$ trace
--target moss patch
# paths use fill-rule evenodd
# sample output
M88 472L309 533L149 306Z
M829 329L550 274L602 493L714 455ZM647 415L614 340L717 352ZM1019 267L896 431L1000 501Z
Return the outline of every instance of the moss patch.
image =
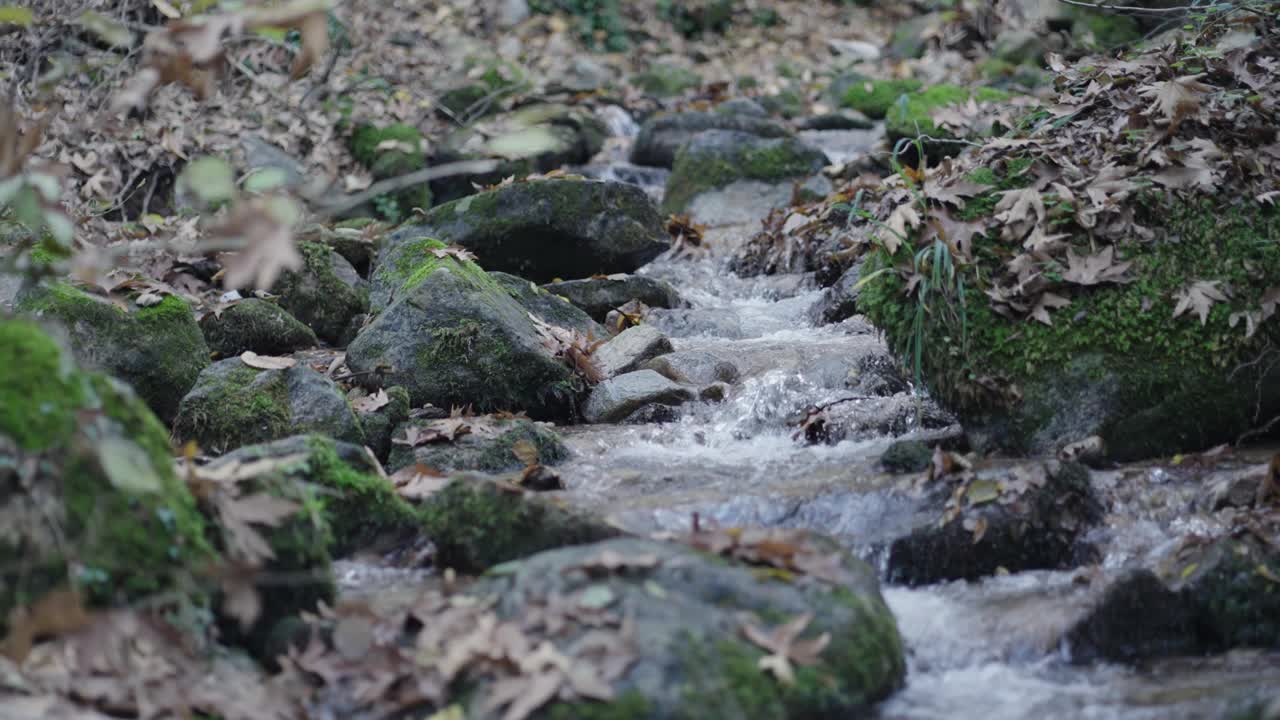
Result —
M332 534L332 554L342 556L386 537L412 531L418 527L418 519L414 510L401 499L386 479L373 474L360 472L339 459L332 440L314 435L309 442L311 453L301 470L311 482L332 492L321 494L319 501Z
M297 319L315 331L317 336L336 343L354 316L367 311L369 304L368 290L347 267L348 277L341 277L335 268L335 262L346 267L346 262L325 243L303 242L298 245L304 264L302 270L285 272L272 289L280 296L279 304Z
M931 116L936 111L949 105L965 103L972 99L978 102L1004 102L1012 97L1007 91L984 87L973 88L948 84L939 84L903 95L893 101L885 114L885 129L891 139L912 138L925 134L933 138L952 139L952 135L935 124Z
M677 66L665 64L657 64L650 68L634 75L630 79L632 85L651 95L659 97L668 97L678 95L690 89L696 88L701 85L701 78L693 71Z
M922 82L912 79L876 80L848 80L845 88L838 99L841 105L861 112L870 118L877 119L884 118L890 107L901 95L918 91L922 86Z
M825 163L821 153L793 139L761 139L742 135L742 141L725 148L703 148L697 145L687 145L678 151L667 184L662 206L663 212L673 213L684 210L697 194L724 187L738 180L756 180L768 182L802 178L815 172Z
M195 391L185 399L174 425L174 435L182 441L194 440L203 448L218 451L286 436L292 426L287 382L283 372L258 370L241 364L233 369L203 376Z

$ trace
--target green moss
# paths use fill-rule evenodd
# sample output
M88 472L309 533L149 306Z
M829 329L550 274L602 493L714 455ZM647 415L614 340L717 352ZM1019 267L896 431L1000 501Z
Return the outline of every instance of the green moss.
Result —
M650 716L652 708L651 703L637 691L632 690L624 693L608 702L593 702L587 701L571 703L557 702L545 710L545 715L548 720L641 720Z
M162 426L143 402L126 387L103 375L77 370L65 352L33 322L22 320L0 320L0 434L16 441L18 449L38 458L36 484L59 500L61 511L50 515L59 532L58 547L68 549L79 571L74 578L94 604L105 604L173 587L178 576L214 557L205 537L204 523L187 488L174 474L170 449ZM12 559L33 568L30 573L0 593L0 617L14 604L27 602L68 578L62 555L18 550L7 544L4 553L17 553ZM121 442L141 448L149 482L137 487L114 484L127 478L111 476L100 452L116 453Z
M359 162L370 169L384 151L377 150L380 144L390 141L401 143L420 150L422 146L422 134L416 127L401 123L379 127L368 125L361 125L354 130L351 137L351 148L353 157Z
M389 535L396 535L417 527L418 521L415 511L399 497L387 479L373 474L359 472L340 460L332 440L314 435L309 441L310 455L301 469L310 481L333 492L320 495L319 502L332 534L332 554L341 556Z
M1074 17L1073 36L1077 38L1085 38L1087 48L1107 50L1136 42L1142 38L1143 34L1136 18L1128 15L1103 13L1093 9L1079 8L1071 8L1071 13Z
M1231 327L1230 314L1247 310L1280 275L1280 211L1249 205L1226 207L1211 199L1197 205L1180 201L1164 202L1150 194L1137 201L1138 222L1160 228L1158 242L1120 245L1116 260L1131 260L1133 282L1121 286L1068 287L1054 290L1069 297L1072 305L1054 311L1052 327L1035 322L1011 322L992 311L981 288L1008 251L989 239L975 242L978 262L961 273L970 287L964 298L936 296L922 329L921 371L937 397L964 411L978 411L998 401L979 389L976 381L987 376L1014 383L1023 393L1021 419L1006 430L1012 448L1024 447L1064 394L1107 380L1120 382L1118 398L1126 426L1105 428L1110 453L1118 457L1138 457L1167 451L1171 443L1190 448L1210 437L1232 436L1250 427L1253 392L1248 383L1230 380L1232 369L1254 360L1272 338L1264 326L1253 339L1246 338L1243 325ZM901 277L886 272L867 284L859 298L859 308L884 332L894 349L905 356L912 343L916 304L903 301ZM1176 297L1191 279L1215 280L1232 289L1235 301L1213 305L1204 326L1191 314L1173 318ZM1065 269L1051 263L1042 269L1050 279ZM1088 254L1087 240L1076 238L1075 253ZM887 263L882 252L872 266ZM1207 427L1203 418L1212 418L1218 427Z
M965 103L972 99L978 102L1001 102L1010 99L1011 95L1005 91L984 87L973 88L948 84L938 84L904 95L892 102L885 115L886 129L891 138L915 137L919 135L927 135L936 138L951 138L949 134L937 127L931 117L934 112L949 105Z
M461 260L453 254L437 257L432 251L448 248L445 243L435 238L424 237L402 243L397 249L395 257L377 269L378 280L385 285L396 287L395 295L399 295L415 286L428 276L444 267L476 289L488 292L506 293L505 289L476 263L470 260ZM487 201L482 195L462 199L449 204L466 203L467 208L478 202L483 204ZM481 206L475 206L474 212L485 212Z
M843 106L859 111L871 118L876 119L884 118L891 105L903 94L915 92L922 87L922 82L912 79L876 80L867 79L850 83L839 99Z
M786 138L775 140L762 140L726 151L691 152L688 145L678 151L668 181L662 205L663 211L669 213L683 211L698 194L726 186L738 180L756 180L768 182L800 178L813 174L823 163L811 149L798 142Z
M464 573L478 573L496 564L525 557L548 549L603 540L617 535L617 530L594 519L527 494L485 480L462 477L455 479L444 489L427 500L421 511L423 527L437 547L436 567L450 567Z
M0 322L0 368L4 381L0 388L0 433L13 438L21 449L38 451L63 443L75 427L74 411L83 405L89 392L84 379L58 345L34 322L7 320Z
M262 371L242 365L221 376L209 376L196 389L204 392L188 397L175 421L174 435L183 441L194 440L206 449L220 450L286 436L292 426L287 382L283 372L273 372L266 382L254 382Z
M333 267L335 262L346 263L327 244L315 242L302 242L297 245L305 266L301 270L285 272L272 289L279 295L279 304L297 319L315 331L316 335L331 342L338 342L353 316L367 311L369 306L368 289L361 284L352 284L340 277Z

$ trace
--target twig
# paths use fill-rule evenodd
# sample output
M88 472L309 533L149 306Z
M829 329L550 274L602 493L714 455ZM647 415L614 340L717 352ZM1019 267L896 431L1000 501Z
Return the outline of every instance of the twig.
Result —
M1106 11L1124 13L1160 15L1182 13L1203 8L1197 5L1179 6L1167 8L1148 8L1133 6L1127 6L1111 5L1103 3L1086 2L1082 0L1056 0L1061 3L1074 6Z
M317 203L315 207L317 212L332 215L336 215L356 207L378 196L444 177L467 174L479 174L495 171L499 166L499 160L469 160L450 163L417 171L375 183L360 193L331 201Z

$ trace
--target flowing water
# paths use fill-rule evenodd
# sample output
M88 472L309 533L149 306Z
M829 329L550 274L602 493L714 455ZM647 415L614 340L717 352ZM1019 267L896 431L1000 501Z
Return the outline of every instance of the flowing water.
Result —
M909 388L893 395L850 398L850 387L866 359L887 356L882 340L860 317L834 326L814 327L807 310L822 295L808 276L790 275L743 279L725 269L726 256L753 228L740 225L714 228L707 233L708 253L700 258L661 258L641 271L675 285L692 307L660 314L655 323L670 335L676 350L705 350L737 365L742 376L723 402L687 404L675 421L663 424L582 426L562 429L573 456L557 468L568 487L564 499L604 514L633 531L687 530L695 511L704 523L808 528L832 535L874 563L883 542L919 522L917 506L875 464L893 438L943 438L957 431L943 422L921 423L920 418L941 416L928 400ZM1019 719L1179 719L1227 717L1228 710L1262 690L1280 688L1280 654L1242 651L1209 658L1161 661L1137 668L1106 664L1072 666L1058 636L1086 608L1100 583L1081 582L1088 573L1041 571L917 588L886 586L883 594L896 616L910 654L907 686L876 710L882 720L944 718ZM1106 528L1095 533L1104 558L1091 577L1116 571L1132 558L1159 550L1204 521L1183 512L1195 488L1182 486L1156 469L1137 466L1096 476L1113 500ZM853 430L838 444L808 445L796 437L796 418L805 408L844 399ZM344 585L369 592L370 585L404 583L410 576L385 577L357 565L345 567ZM590 172L630 181L661 176L618 163Z

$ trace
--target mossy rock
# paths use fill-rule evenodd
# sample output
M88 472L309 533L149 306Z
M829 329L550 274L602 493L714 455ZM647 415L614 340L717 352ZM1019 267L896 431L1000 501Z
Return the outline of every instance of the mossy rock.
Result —
M915 304L903 302L903 281L894 273L879 273L863 287L857 306L886 336L891 346L915 366L914 338L921 338L919 365L932 394L958 415L976 446L1019 453L1055 453L1067 444L1095 435L1104 439L1107 458L1129 460L1187 451L1233 440L1263 418L1280 413L1280 376L1262 359L1277 339L1276 329L1264 322L1252 338L1230 318L1280 281L1280 210L1249 203L1227 204L1219 196L1189 201L1141 192L1132 199L1135 221L1154 232L1155 241L1123 243L1117 247L1116 261L1130 261L1132 282L1066 289L1071 304L1054 312L1053 325L1012 321L994 312L982 292L967 293L963 307L964 329L947 320L952 313L927 313L918 333L914 326ZM1013 158L1000 167L979 169L970 179L991 185L991 191L971 198L962 214L973 218L993 213L998 191L1030 183L1031 158ZM1237 300L1213 305L1203 324L1191 313L1174 318L1177 297L1193 278L1222 282ZM975 263L964 270L966 283L977 288L975 275L996 272L1003 248L999 239L975 238ZM1016 389L1017 398L995 396L979 387L982 377ZM867 278L886 262L882 251L875 253L863 274ZM1067 239L1078 254L1089 254L1089 239L1079 236Z
M107 376L78 369L70 354L33 321L0 318L0 482L7 488L0 500L0 635L13 607L32 604L49 591L71 581L93 605L115 604L174 589L196 604L204 603L193 575L217 557L205 534L205 524L187 487L175 474L170 447L164 428L143 402L126 386Z
M570 368L552 355L543 344L529 312L475 263L448 254L438 258L432 251L444 246L430 237L399 242L395 256L388 256L375 273L375 298L383 297L379 287L387 287L390 303L347 347L347 363L355 372L378 373L383 384L404 386L415 406L429 403L442 408L471 405L480 411L523 410L538 418L565 419L572 417L581 388Z
M529 89L530 85L525 72L518 64L496 57L473 56L464 61L466 78L440 94L436 104L451 117L462 122L469 122L485 116L502 106L502 100Z
M697 135L708 130L730 130L768 138L790 137L793 133L784 126L775 121L753 115L690 111L658 115L645 121L642 125L631 154L631 163L659 167L672 167L678 150Z
M24 292L15 303L15 310L60 323L68 329L72 349L82 365L107 372L130 384L160 419L167 422L173 418L183 395L193 386L199 373L209 364L210 352L189 305L177 296L167 296L159 303L150 307L125 309L64 283L59 282Z
M482 416L471 420L472 431L451 442L432 443L415 447L399 444L393 446L388 462L388 471L393 472L417 462L440 471L477 471L491 473L501 473L523 468L526 463L518 458L513 450L516 443L527 443L537 450L538 463L549 466L566 458L569 453L558 434L544 424L521 418L506 419ZM394 437L403 438L408 429L430 422L410 421L396 428Z
M477 573L504 562L519 559L548 549L593 542L621 535L620 530L602 520L523 490L516 486L473 475L462 475L453 479L444 489L428 498L420 509L424 530L436 546L435 565L442 568L448 567L464 573Z
M924 141L928 154L956 152L956 144L945 141L958 139L950 132L937 126L932 117L933 113L950 105L967 103L971 100L978 102L1004 102L1013 97L1006 91L984 87L973 88L948 84L930 86L901 96L891 103L885 115L885 130L891 143L896 143L900 140L928 136Z
M562 296L527 280L507 273L493 272L489 275L507 290L515 300L530 312L549 324L577 331L587 338L602 339L608 337L609 332L586 312Z
M804 114L808 108L808 101L804 91L793 86L781 88L778 92L759 96L758 100L760 105L771 115L789 119L796 118Z
M181 442L194 441L206 451L224 452L244 445L278 439L299 433L316 432L336 439L363 444L365 434L345 397L333 382L306 366L300 365L284 370L264 370L250 367L238 358L230 358L215 363L202 372L194 388L182 401L173 429L173 436Z
M664 308L679 308L687 305L673 286L664 281L640 275L617 274L608 276L556 282L545 285L544 289L555 297L563 297L597 321L604 322L610 312L635 299L649 307Z
M1207 544L1188 538L1181 549L1151 566L1130 571L1112 583L1084 616L1064 636L1072 648L1072 662L1083 663L1105 660L1131 662L1163 657L1215 653L1243 647L1274 649L1280 646L1280 589L1274 579L1280 572L1280 551L1248 535L1237 538L1223 537Z
M319 341L312 330L274 303L258 298L247 298L218 313L209 312L199 323L207 343L214 356L220 358L235 357L246 351L268 356L283 355L299 350L316 346Z
M872 79L857 73L853 73L840 76L833 80L827 92L830 97L844 107L854 109L873 119L882 119L900 96L920 90L923 85L920 81L908 78L900 79Z
M386 238L374 279L376 292L379 275L390 262L400 268L401 243L426 237L461 246L475 254L483 268L511 273L539 283L561 278L588 277L592 275L633 271L668 249L671 244L655 206L642 189L625 183L566 178L513 183L436 207L421 218L420 225L409 226Z
M357 414L366 436L366 444L382 462L386 462L392 448L392 438L395 428L409 417L411 403L408 390L399 386L391 386L384 389L389 400L388 404L371 412L362 412L357 408Z
M338 342L354 316L369 310L368 285L345 258L323 243L303 242L297 246L303 258L303 268L283 273L272 288L281 307L314 331L317 336L329 342Z
M660 5L660 15L669 22L679 32L686 37L697 37L709 32L714 33L723 33L728 30L732 22L735 9L738 4L736 0L675 0Z
M688 90L699 87L702 82L701 77L691 70L679 66L662 63L658 63L645 70L631 76L630 80L631 84L646 93L655 97L664 98L679 95Z
M798 575L745 566L674 543L622 538L549 551L506 566L473 589L478 596L498 598L495 609L503 619L523 617L540 598L595 596L610 598L609 610L625 615L633 629L635 661L613 687L616 699L609 703L556 703L547 708L547 717L708 719L715 720L862 717L872 714L872 706L901 686L905 675L903 648L894 617L882 599L873 569L841 551L839 561L848 581L829 584ZM813 665L795 666L794 684L785 684L760 667L766 652L742 636L744 617L766 631L806 614L813 616L799 637L806 640L828 633L830 640ZM606 552L625 558L653 558L654 565L620 572L586 572L581 569ZM570 644L592 630L584 623L568 623L564 640ZM486 696L481 686L477 701Z
M544 173L570 165L584 165L602 149L608 130L604 123L585 109L561 104L546 103L531 105L474 123L449 134L439 143L433 162L444 163L472 159L500 159L500 165L492 172L452 176L434 181L432 187L441 203L474 194L477 188L497 184L507 177L521 178L533 173Z
M926 471L931 461L933 450L926 443L915 440L900 440L892 443L881 456L880 463L887 471L895 473L916 473Z
M824 154L794 138L766 139L740 132L714 130L699 134L678 152L667 183L662 208L665 213L677 213L686 209L698 194L719 189L741 180L751 180L774 184L790 181L798 181L819 172L827 162Z
M208 467L212 471L231 463L255 463L262 468L262 478L270 477L273 483L289 482L315 490L306 500L314 503L328 530L325 540L325 550L335 557L341 557L384 541L412 536L420 527L415 510L400 498L388 479L378 473L378 468L363 447L317 435L299 435L267 443L243 447L216 460Z
M220 641L246 648L255 658L270 664L276 659L269 655L273 632L281 622L289 622L304 612L315 613L321 602L332 604L336 595L336 585L332 571L330 548L333 544L333 535L317 489L296 479L286 472L266 471L258 475L237 481L241 497L263 494L295 503L297 510L270 527L258 527L273 556L265 561L254 582L262 610L247 628L229 612L225 597L218 598Z
M350 139L352 155L370 171L374 180L385 180L426 168L425 142L421 132L415 127L401 122L385 126L361 125L354 130ZM398 222L415 208L430 209L433 200L432 191L427 181L374 199L368 207L362 206L359 210L371 210L390 222Z

